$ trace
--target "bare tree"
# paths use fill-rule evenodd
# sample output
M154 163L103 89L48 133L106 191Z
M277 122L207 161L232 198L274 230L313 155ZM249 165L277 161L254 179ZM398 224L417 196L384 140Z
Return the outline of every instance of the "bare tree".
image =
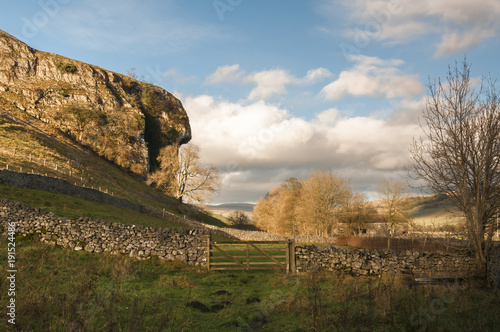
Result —
M349 184L349 180L330 171L318 170L312 173L310 177L303 181L298 212L298 217L304 228L309 230L309 235L320 235L327 236L331 235L337 231L336 227L338 222L339 209L345 205L352 194Z
M366 201L366 197L364 194L358 193L353 192L346 205L344 208L343 216L343 220L348 226L346 231L350 234L356 233L361 234L363 229L368 221L370 212L370 208Z
M291 235L329 235L337 231L336 227L341 210L353 193L349 187L349 180L337 175L330 171L315 171L306 179L289 178L282 184L273 188L265 197L258 200L253 212L253 217L258 227L264 230L278 234Z
M262 229L277 234L294 235L299 232L299 226L297 223L296 210L302 184L300 180L295 178L289 178L282 184L273 188L265 197L258 200L253 212L253 218L256 222L257 226Z
M77 141L82 142L85 131L89 124L96 120L96 113L91 109L83 105L74 104L66 106L64 110L65 113L70 115L73 125L74 123L72 130L78 132Z
M178 149L178 145L171 145L162 148L159 154L157 159L159 164L156 170L152 173L148 175L147 183L156 187L166 194L171 196L175 196L176 192L176 175L179 169Z
M425 180L425 186L435 193L445 193L465 216L468 236L471 245L474 250L477 264L481 272L485 271L487 258L495 228L494 220L498 213L500 205L500 116L498 93L493 80L481 80L477 91L472 87L476 84L470 77L470 66L465 59L460 69L457 63L454 68L449 68L447 82L442 82L439 78L429 85L429 94L426 108L420 126L423 132L423 137L414 141L411 147L412 163L409 168L410 174L414 179Z
M244 212L239 210L235 210L230 213L227 218L230 221L232 225L239 227L246 227L250 225L251 221L247 214Z
M199 147L193 144L188 144L180 149L175 145L164 147L160 152L158 159L160 165L158 169L149 176L148 182L155 185L166 193L174 196L178 199L180 206L183 202L183 198L187 198L195 202L204 202L210 199L210 197L218 191L220 187L220 178L217 169L212 165L203 164L200 159L199 152Z
M131 68L127 71L127 76L128 76L133 79L137 80L139 79L137 74L136 72L136 68L133 67Z
M407 187L405 183L394 180L386 180L381 185L379 194L384 212L383 211L384 218L388 226L388 248L390 248L390 241L392 236L394 235L396 226L406 221L407 220L403 212L404 204L407 198L408 198Z

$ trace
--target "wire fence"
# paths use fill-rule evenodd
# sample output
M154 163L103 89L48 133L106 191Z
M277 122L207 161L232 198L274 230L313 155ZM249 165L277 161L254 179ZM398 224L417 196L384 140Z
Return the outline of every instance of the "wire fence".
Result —
M104 193L114 195L114 193L101 185L94 184L86 175L88 173L85 167L77 161L69 159L56 161L45 158L41 158L33 154L28 154L16 149L11 149L0 145L0 158L2 155L5 157L0 159L0 169L8 170L22 173L33 174L61 179L63 179L78 186L89 188L100 191Z
M97 190L103 193L115 196L113 192L101 186L93 185L89 179L83 175L87 173L85 167L76 161L67 159L66 161L60 162L49 161L45 158L40 158L33 155L24 153L16 149L11 149L0 145L0 170L4 169L18 173L33 174L50 178L54 178L66 180L69 183L81 188ZM210 233L226 236L231 238L232 236L217 227L212 228L207 225L185 217L181 217L165 210L165 208L160 209L147 205L139 204L139 210L143 213L173 221L187 226L191 228L200 228L210 230Z

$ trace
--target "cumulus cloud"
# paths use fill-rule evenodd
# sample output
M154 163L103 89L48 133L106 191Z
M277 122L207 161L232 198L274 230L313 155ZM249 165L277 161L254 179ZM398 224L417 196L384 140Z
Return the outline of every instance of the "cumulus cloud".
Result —
M418 129L415 123L370 117L344 117L342 111L332 108L319 113L310 121L295 117L285 109L260 101L248 104L232 103L204 95L193 97L184 97L184 106L189 112L193 135L193 142L201 147L203 159L216 165L223 176L223 191L217 201L253 201L262 196L273 186L292 176L305 177L311 171L317 168L331 169L352 178L355 189L368 191L377 187L387 174L397 173L407 162L409 144L413 134L418 134ZM416 106L412 108L407 106L415 112L419 112ZM368 180L366 174L372 174Z
M320 67L316 69L312 69L308 71L306 76L303 80L304 83L314 83L323 79L326 78L333 76L333 75L328 69Z
M309 70L304 78L297 78L284 69L276 69L259 71L245 75L245 71L240 68L239 64L218 67L215 72L209 75L205 81L206 84L213 84L225 82L230 83L241 83L254 84L255 86L248 95L248 99L253 101L258 100L266 100L275 95L286 94L288 85L313 84L318 82L333 75L328 69L322 67Z
M334 15L333 9L339 10L332 5L342 3L349 13L352 20L356 23L357 27L346 32L350 38L356 38L363 34L365 39L383 41L396 44L403 44L415 39L431 35L440 35L441 39L436 48L435 56L442 56L464 51L488 39L496 36L500 31L500 3L496 0L422 0L418 1L402 0L325 0L322 8L326 15Z
M248 97L251 100L261 99L264 100L276 94L282 94L286 92L286 86L292 84L296 84L300 82L285 70L281 69L275 69L273 70L263 71L248 75L245 80L256 84L256 87L252 89Z
M232 65L228 65L220 67L212 74L208 76L205 82L208 84L213 84L223 82L236 82L241 80L244 73L240 68L239 64Z
M423 88L417 75L412 75L406 74L397 68L403 64L403 60L393 59L385 60L375 57L370 57L362 55L351 55L349 59L355 63L354 67L341 72L337 79L326 86L322 89L321 93L325 99L332 100L337 100L349 95L359 97L364 96L394 98L399 97L405 97L423 93Z

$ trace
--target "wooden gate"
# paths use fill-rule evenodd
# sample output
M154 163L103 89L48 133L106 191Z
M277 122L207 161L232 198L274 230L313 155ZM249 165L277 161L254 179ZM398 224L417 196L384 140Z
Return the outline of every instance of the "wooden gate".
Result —
M209 242L209 248L207 256L207 265L209 270L262 270L281 269L288 273L295 272L295 245L293 240L286 241L250 241L228 242Z

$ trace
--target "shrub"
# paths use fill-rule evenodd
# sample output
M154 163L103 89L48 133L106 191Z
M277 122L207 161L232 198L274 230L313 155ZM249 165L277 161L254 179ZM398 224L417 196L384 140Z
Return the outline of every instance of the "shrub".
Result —
M75 65L68 63L57 62L55 65L62 73L68 73L72 74L76 72L77 71L77 67Z
M251 220L249 218L243 211L237 211L239 210L231 212L227 218L233 225L239 227L243 226L247 226L251 224Z

